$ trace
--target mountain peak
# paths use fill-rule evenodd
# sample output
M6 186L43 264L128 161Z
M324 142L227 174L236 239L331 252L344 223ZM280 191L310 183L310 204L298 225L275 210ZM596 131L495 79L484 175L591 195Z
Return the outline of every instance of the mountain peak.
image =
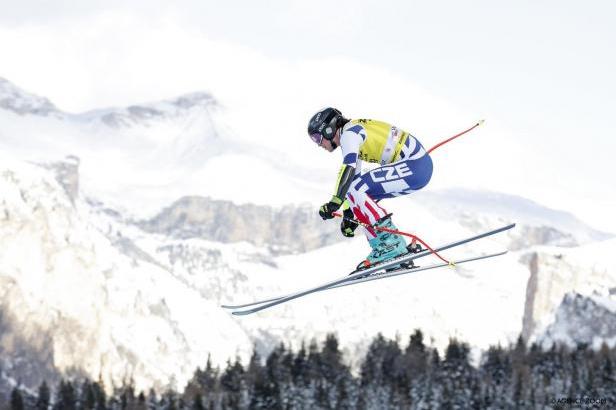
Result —
M192 108L196 106L206 106L217 105L217 102L211 94L204 92L195 92L191 93L184 94L171 101L171 104L175 105L182 108L188 109Z
M60 114L60 111L46 98L29 93L23 90L4 78L0 77L0 108L11 111L21 116L28 115L48 116Z
M142 125L148 126L151 122L165 120L180 117L197 110L203 110L212 107L217 107L218 103L211 94L204 92L195 92L186 94L173 99L134 105L122 108L111 108L91 111L87 113L83 114L88 120L94 120L98 119L109 127L116 128L121 128Z

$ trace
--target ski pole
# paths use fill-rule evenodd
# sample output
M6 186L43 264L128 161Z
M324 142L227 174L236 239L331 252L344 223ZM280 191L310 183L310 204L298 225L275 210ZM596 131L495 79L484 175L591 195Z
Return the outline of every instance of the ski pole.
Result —
M341 214L337 212L334 212L333 215L362 226L366 228L371 228L377 230L391 233L409 237L414 241L418 241L423 245L433 254L446 263L451 266L455 266L454 263L444 258L430 246L424 241L416 235L404 232L383 227L379 227L362 222L355 219L345 217Z
M457 134L437 144L428 150L427 153L429 154L434 150L439 147L456 138L469 132L477 127L481 125L486 121L482 120L481 120L473 126L468 129Z

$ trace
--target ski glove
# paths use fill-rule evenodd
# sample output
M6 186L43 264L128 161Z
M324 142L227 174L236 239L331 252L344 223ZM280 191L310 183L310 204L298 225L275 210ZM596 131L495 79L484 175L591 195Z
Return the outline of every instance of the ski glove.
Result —
M333 213L339 209L343 202L339 197L333 196L331 200L327 203L321 206L319 210L319 214L323 220L335 218L334 217Z
M354 237L354 231L359 225L355 222L348 219L354 219L354 215L351 209L345 209L343 213L344 218L341 222L341 230L342 234L346 237Z

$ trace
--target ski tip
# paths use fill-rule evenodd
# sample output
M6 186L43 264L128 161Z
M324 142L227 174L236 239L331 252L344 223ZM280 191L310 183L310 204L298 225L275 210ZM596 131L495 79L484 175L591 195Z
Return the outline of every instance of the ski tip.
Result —
M251 311L234 311L233 310L232 315L237 316L244 316L249 314L253 312Z
M476 124L479 126L483 125L485 122L485 121L486 120L482 119Z

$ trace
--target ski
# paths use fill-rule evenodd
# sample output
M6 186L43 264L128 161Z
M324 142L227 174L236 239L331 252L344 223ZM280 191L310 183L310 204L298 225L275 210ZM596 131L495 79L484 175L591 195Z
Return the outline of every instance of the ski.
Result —
M361 277L357 279L340 283L311 292L305 294L313 294L337 288L354 285L376 280L390 278L401 275L410 274L433 269L449 266L452 264L444 263L440 263L421 267L404 269L383 273L379 273L365 277ZM292 299L282 300L286 297L280 297L262 301L259 304L249 304L246 306L256 306L250 309L233 311L232 314L237 315L248 315L285 302ZM454 265L458 265L468 262L481 260L504 255L508 252L504 251L502 252L463 259L451 263ZM266 305L262 304L267 302L273 302Z
M356 282L365 276L363 279L376 278L381 275L367 276L373 273L397 265L403 262L407 262L424 257L432 253L430 250L425 250L415 254L407 254L381 263L360 271L356 271L344 277L307 289L294 293L241 305L222 305L223 308L230 309L241 309L251 307L247 309L233 311L232 314L237 315L245 315L258 312L267 308L278 305L303 296L330 288L336 287L346 282ZM515 224L511 224L506 226L483 233L478 235L453 242L449 244L438 247L434 250L438 252L458 246L514 228ZM393 271L382 275L391 275L399 272Z
M357 284L375 280L383 279L408 274L444 267L451 266L451 264L445 263L440 263L421 267L411 268L392 271L393 272L379 273L367 277L363 277L352 281L343 283L323 289L323 291ZM452 262L453 265L459 265L464 263L486 259L504 255L508 253L508 251L502 251L502 252L468 258L459 260Z

